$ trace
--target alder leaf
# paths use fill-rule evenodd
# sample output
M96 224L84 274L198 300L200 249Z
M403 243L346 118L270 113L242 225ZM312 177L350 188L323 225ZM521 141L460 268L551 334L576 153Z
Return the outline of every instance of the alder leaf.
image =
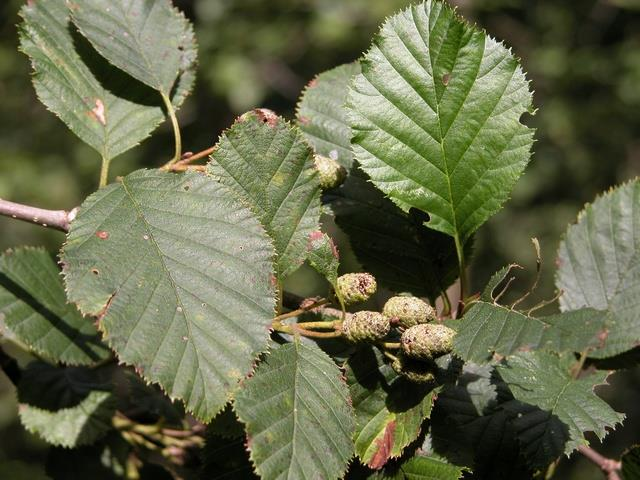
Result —
M258 473L263 480L287 478L306 479L318 478L333 479L342 478L354 450L352 438L354 430L353 410L349 404L348 389L336 364L315 345L296 342L278 347L258 367L254 375L244 382L242 390L236 395L235 408L239 418L246 426L250 455Z
M361 70L358 62L346 64L320 74L308 84L303 93L297 107L298 125L317 153L334 159L347 169L351 169L353 162L353 156L351 148L351 130L348 123L347 113L344 107L347 97L349 85L353 79Z
M478 302L464 315L457 329L457 334L454 340L454 353L466 361L483 362L488 361L494 353L507 356L522 350L536 350L541 349L559 352L579 352L596 349L601 345L605 319L605 313L588 308L544 317L533 317L497 304Z
M594 358L603 358L620 354L637 346L640 342L640 304L636 301L640 294L640 210L640 181L634 180L610 191L597 199L580 213L577 223L569 227L559 249L556 286L565 293L560 298L560 310L567 311L588 307L609 312L606 324L607 335L603 348L591 353Z
M75 306L68 303L58 268L48 252L41 248L22 247L4 253L0 258L0 323L8 332L39 355L52 361L73 365L91 365L107 359L112 353L101 340L92 318L84 318Z
M103 158L110 160L135 146L147 137L164 119L162 100L156 92L144 85L131 81L131 77L112 66L98 55L87 41L71 25L69 10L62 0L40 0L27 3L20 12L23 19L20 29L20 49L31 58L34 74L33 81L39 100L63 121L74 134L101 154ZM179 107L192 88L195 77L195 49L193 45L193 33L185 20L184 31L185 35L181 74L171 100L175 107Z
M607 429L612 429L624 419L624 415L617 413L603 400L594 393L594 386L605 384L609 372L596 372L584 378L573 379L570 373L570 369L575 360L573 356L560 356L545 352L521 352L512 356L503 364L497 366L497 370L517 401L539 408L523 412L517 405L519 416L515 425L518 430L518 436L525 445L533 440L546 439L547 444L558 443L562 445L566 442L564 451L567 455L580 445L588 443L584 438L584 432L591 431L601 440L607 435Z
M419 211L413 210L407 214L397 207L369 182L366 176L358 169L354 168L343 184L326 195L326 199L334 213L337 225L349 236L350 243L359 261L365 269L373 274L379 283L397 292L409 292L417 296L427 296L433 301L454 282L458 275L458 266L454 241L448 236L425 227L426 216ZM471 241L465 253L469 256Z
M346 375L356 419L355 443L356 453L362 462L373 469L381 469L390 459L399 457L407 446L418 438L424 420L429 418L437 391L432 388L410 382L394 372L390 365L384 363L382 354L376 350L363 348L351 356L346 366Z
M306 260L308 237L314 231L319 230L320 205L320 188L310 149L299 130L288 125L282 118L267 110L255 110L240 117L233 126L222 135L208 165L209 172L222 183L228 186L253 209L274 241L277 255L277 276L281 280L297 269Z
M38 435L50 444L70 448L91 444L106 434L112 427L111 419L116 409L116 400L112 393L110 383L102 371L80 367L57 368L46 364L34 362L25 370L18 386L19 414L23 426L29 431Z
M67 0L74 22L80 31L91 43L97 51L111 63L146 85L169 96L180 73L184 68L185 51L195 49L191 26L182 13L173 7L170 0L112 0L107 4L102 0ZM193 56L191 63L196 62Z
M329 283L335 288L337 288L337 283L339 263L339 254L336 246L332 239L326 234L319 231L314 231L309 236L307 259L310 265L317 271L326 278Z
M71 227L62 256L65 280L70 300L76 302L85 314L100 315L100 326L106 340L122 361L133 366L147 380L159 383L171 398L180 398L199 419L210 420L226 404L241 379L250 372L253 361L266 349L275 305L272 272L273 246L252 212L237 201L230 190L202 174L192 173L180 175L142 169L95 193L85 201Z
M447 463L439 458L433 458L422 456L417 456L407 460L400 465L394 473L381 473L370 476L370 480L457 480L462 478L463 473L468 469Z
M362 72L351 86L347 104L353 135L352 143L355 157L374 184L405 211L415 207L429 214L428 226L455 238L460 256L463 247L474 231L501 207L529 160L534 132L519 121L524 112L532 112L532 97L518 61L505 46L460 19L446 2L429 0L405 10L387 20L374 40L374 44L361 62Z

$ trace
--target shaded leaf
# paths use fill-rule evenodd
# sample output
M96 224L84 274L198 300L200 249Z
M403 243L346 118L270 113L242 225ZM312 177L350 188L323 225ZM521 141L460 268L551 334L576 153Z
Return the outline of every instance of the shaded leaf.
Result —
M384 361L381 352L369 348L363 348L350 358L346 365L346 375L356 419L355 443L356 453L362 462L371 468L376 469L382 468L389 459L399 457L407 446L418 438L424 420L429 418L433 402L437 392L429 387L411 382L400 376Z
M625 451L621 458L622 468L621 472L624 480L636 480L640 478L640 446L636 445Z
M520 412L518 437L527 444L527 437L539 437L543 435L550 437L548 443L566 444L564 450L567 454L582 444L587 444L583 434L588 431L593 432L601 440L606 436L607 430L622 422L624 415L617 413L593 392L594 386L604 384L608 373L598 372L584 378L574 380L569 372L574 357L562 357L544 352L521 352L509 358L506 363L497 366L497 370L509 388L516 400L537 407L544 412L531 409L528 418L526 413ZM558 430L559 422L565 426L566 433Z
M608 311L609 315L606 324L608 335L602 349L590 354L597 358L609 357L631 349L640 343L640 306L636 300L640 295L640 249L636 246L640 241L640 209L636 208L640 201L640 182L636 180L612 190L599 198L580 213L577 224L570 226L560 246L558 257L559 266L555 285L565 293L559 298L562 311L569 311L587 307Z
M72 224L63 252L64 272L69 298L78 304L84 313L101 316L100 325L106 339L124 363L134 365L143 378L160 384L170 397L182 399L189 410L203 420L211 419L221 410L260 352L266 349L274 308L274 292L271 282L273 249L269 240L253 214L236 200L227 188L201 174L193 173L178 175L156 171L141 170L124 177L121 182L100 190L86 200Z
M277 258L277 272L279 280L286 277L303 263L307 255L307 244L310 233L319 229L320 203L320 188L317 178L317 173L313 166L312 153L298 129L290 127L283 119L266 110L256 110L245 114L229 129L222 136L208 166L209 172L222 183L228 186L255 211L275 243Z
M348 124L347 113L344 107L347 98L348 88L355 75L361 72L359 62L354 63L346 64L320 74L308 84L303 93L297 107L298 124L308 140L313 146L317 153L332 158L340 163L345 168L350 169L353 163L353 155L351 149L351 130Z
M173 7L170 0L114 0L107 5L101 0L70 0L70 8L74 23L100 54L113 64L141 82L169 96L180 72L185 69L184 60L184 50L195 50L193 34L190 24L183 15ZM191 63L196 62L193 56Z
M520 117L532 108L532 97L519 63L507 48L457 17L453 9L445 2L429 0L411 7L387 20L362 62L362 72L352 85L347 104L353 135L352 143L355 157L375 184L405 211L415 207L429 214L428 226L455 238L460 250L476 229L501 207L529 160L533 131L520 123Z
M235 409L240 419L246 426L250 456L262 480L281 478L341 478L353 453L352 437L354 429L353 412L348 402L348 390L335 363L316 346L296 342L276 348L257 369L254 375L244 382L243 388L236 396Z
M74 305L68 304L60 275L60 271L51 257L44 249L23 247L16 250L9 250L0 257L0 314L3 326L18 340L31 348L36 353L52 361L73 365L90 365L108 358L111 354L107 346L100 341L100 336L95 327L92 319L83 317Z
M408 215L399 209L368 181L366 176L360 170L354 169L343 184L326 196L336 217L336 223L349 237L350 243L358 259L366 270L372 273L380 284L399 292L409 292L418 296L427 296L433 301L458 277L458 264L453 240L445 235L427 228L423 224L427 217L413 209Z
M337 283L339 263L339 254L336 246L332 239L327 234L317 231L311 233L309 237L307 260L312 267L327 279L332 286L336 287Z
M478 301L464 316L457 329L458 333L454 340L454 352L463 359L478 362L488 361L494 353L505 356L524 350L536 350L541 349L559 352L580 352L597 348L601 345L601 336L605 322L605 313L591 309L584 309L543 317L532 317L500 305Z
M116 409L116 402L111 390L111 386L98 370L81 367L58 368L37 362L31 364L24 372L18 387L19 413L21 422L27 430L38 435L50 444L69 448L92 444L112 429L111 419Z
M68 9L62 0L41 0L36 2L30 2L22 8L21 15L24 20L20 27L20 49L31 58L34 74L33 82L38 97L46 107L54 113L83 141L99 152L106 159L111 159L135 146L149 135L164 119L162 100L158 94L146 86L132 82L129 76L119 71L97 55L89 43L72 29ZM192 47L185 48L181 75L171 100L176 107L180 105L192 87L195 77L193 71L195 55ZM188 47L193 40L192 32L185 27L185 35L190 36L184 44Z

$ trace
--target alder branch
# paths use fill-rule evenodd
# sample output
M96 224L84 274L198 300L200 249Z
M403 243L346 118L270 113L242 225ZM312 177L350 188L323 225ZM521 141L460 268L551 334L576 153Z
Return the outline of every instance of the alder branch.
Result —
M586 446L579 446L578 451L593 463L598 466L605 475L607 480L622 480L618 472L621 470L621 462L619 461L607 458L591 448Z
M69 212L62 210L47 210L25 205L12 202L6 200L0 199L0 215L20 220L39 225L44 227L51 228L62 231L66 233L69 229L69 224L76 214L78 209L74 209Z

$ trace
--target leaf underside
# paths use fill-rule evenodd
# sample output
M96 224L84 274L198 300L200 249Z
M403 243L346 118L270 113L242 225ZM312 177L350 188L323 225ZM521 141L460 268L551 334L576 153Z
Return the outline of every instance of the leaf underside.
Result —
M95 193L85 201L71 227L62 256L66 286L70 300L76 302L84 313L101 316L100 326L107 341L123 362L133 365L144 378L160 384L170 397L182 399L189 410L203 420L211 419L225 405L240 379L249 373L253 360L266 348L274 310L274 291L271 283L273 247L256 218L247 208L239 204L228 189L202 174L191 173L180 175L142 169Z
M475 230L501 207L529 160L533 131L519 122L522 114L532 110L532 99L527 82L517 60L504 46L458 18L453 9L443 2L429 0L391 17L383 26L372 47L361 62L362 72L352 85L347 104L353 135L352 141L355 157L376 186L404 210L414 207L430 214L428 226L455 238L460 250Z
M190 25L182 13L174 8L170 0L112 0L107 4L102 0L72 0L71 9L73 20L81 32L91 43L99 53L111 63L146 85L169 96L182 67L184 42L194 43Z
M279 279L283 279L298 268L306 258L309 234L319 229L320 205L320 188L316 171L313 166L312 152L297 128L292 128L282 119L269 112L258 110L242 115L231 128L223 133L208 165L209 172L218 180L232 189L236 195L249 205L256 214L274 241L277 255L277 274Z
M555 285L565 293L560 297L560 310L569 311L589 307L609 312L606 324L607 335L603 347L589 355L599 358L611 357L640 345L640 307L636 299L640 297L640 243L640 211L637 207L640 203L640 182L635 180L606 193L584 209L579 216L577 224L570 226L560 246L558 257L559 266Z
M98 55L88 42L72 27L68 7L60 0L41 0L26 4L21 11L23 21L20 27L20 48L31 60L34 74L33 81L38 97L45 106L62 120L74 134L97 151L107 160L114 158L140 143L164 120L161 98L156 92L144 85L131 81L131 77L112 66ZM185 23L184 48L180 76L171 100L177 108L182 103L192 88L195 78L195 47L191 27Z
M68 304L59 269L46 250L27 247L8 251L0 257L0 317L3 328L7 330L2 335L11 334L38 354L54 362L60 362L70 365L90 365L107 359L111 354L106 345L101 342L99 334L90 318L84 318L74 305Z
M271 353L257 369L254 375L244 382L243 388L236 397L235 408L239 418L246 426L251 459L262 480L293 478L302 480L320 478L333 479L342 477L353 452L353 412L348 403L348 390L335 363L315 345L296 342L279 347Z
M298 124L307 139L313 146L316 152L335 160L348 170L353 166L353 155L351 149L351 130L348 123L347 113L344 107L347 98L348 88L355 75L361 72L359 63L346 64L320 74L308 84L302 95L297 107Z

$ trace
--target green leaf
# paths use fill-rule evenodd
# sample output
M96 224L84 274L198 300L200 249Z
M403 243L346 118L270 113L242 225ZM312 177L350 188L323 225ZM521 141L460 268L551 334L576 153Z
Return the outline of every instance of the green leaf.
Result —
M124 177L121 182L100 190L86 200L72 224L62 255L65 279L70 300L76 302L85 314L100 315L100 325L106 340L124 363L134 365L143 378L160 384L170 397L182 399L188 409L201 419L210 420L226 404L240 380L249 372L258 354L266 349L274 311L275 295L271 281L273 247L254 215L236 200L228 189L202 174L192 173L182 175L142 170Z
M245 114L229 129L222 136L208 166L209 172L223 183L228 186L256 212L262 223L274 241L277 255L277 278L282 279L298 268L306 259L309 234L319 229L320 203L320 188L312 158L312 152L297 128L292 128L281 118L267 110L256 110Z
M55 114L83 141L100 153L103 158L109 160L132 148L146 138L164 119L162 101L158 94L146 86L132 82L130 77L112 66L98 55L87 41L72 28L68 9L62 0L42 0L29 3L20 10L23 21L20 27L20 49L31 58L34 74L33 82L38 96L44 105ZM182 72L172 98L174 106L178 107L186 97L192 87L195 77L194 73L195 55L192 32L185 22Z
M4 478L14 480L51 480L42 470L42 466L17 460L4 460L0 462L0 478Z
M488 361L494 353L507 356L522 350L534 350L541 349L559 352L578 352L599 348L605 321L605 312L589 309L584 309L543 317L532 317L500 305L478 301L464 316L457 330L458 332L454 340L454 352L462 359L477 362Z
M622 468L621 472L624 480L636 480L640 478L640 446L635 445L623 453L621 460Z
M279 347L273 351L257 369L254 375L244 382L243 388L236 397L235 408L239 418L246 426L250 456L262 480L281 478L341 478L353 453L352 437L354 430L353 411L349 404L347 387L342 378L340 370L330 358L316 346L296 342Z
M103 436L112 428L111 419L116 409L116 402L111 390L111 386L103 371L81 367L56 368L47 364L34 362L24 371L18 387L18 397L20 404L19 413L21 422L27 430L38 435L50 444L71 448L91 444Z
M334 159L344 167L350 169L353 163L353 156L351 148L351 130L348 124L347 113L344 107L347 98L348 88L355 75L359 74L361 70L358 62L353 62L320 74L308 84L303 93L297 107L298 124L308 140L313 146L317 153Z
M339 254L336 246L332 239L326 234L316 230L309 235L309 241L307 259L310 265L317 271L327 279L332 286L336 287L337 283L339 263Z
M44 249L25 247L15 250L9 250L0 257L0 317L5 328L17 339L38 354L54 362L60 362L71 365L90 365L107 359L111 354L106 345L102 343L92 319L83 317L74 305L68 304L60 275L60 271L51 257Z
M480 300L491 303L495 303L496 297L500 293L497 289L506 279L509 283L513 277L510 277L508 281L507 277L514 268L523 268L517 264L509 264L498 271L490 278L481 295Z
M411 458L401 464L397 471L391 474L377 474L370 477L371 480L457 480L461 478L466 468L447 463L441 459L420 456Z
M331 191L327 198L336 217L336 223L349 237L350 243L358 259L366 270L372 273L379 283L397 292L409 292L418 296L427 296L434 301L458 277L458 267L454 242L450 237L427 228L423 224L427 217L414 209L408 215L399 209L368 181L366 177L360 170L354 169L340 187Z
M362 462L371 468L376 469L382 468L389 459L399 457L407 446L418 438L424 420L430 417L433 402L437 392L431 388L408 381L394 372L390 365L384 363L383 356L379 351L368 348L359 350L355 355L351 356L347 364L346 375L356 419L355 443L356 453Z
M636 180L610 191L585 208L579 215L577 224L570 226L560 246L558 257L560 262L555 285L565 293L559 298L562 311L569 311L587 307L609 311L606 326L608 333L603 348L591 354L597 358L605 358L630 350L640 342L640 304L636 301L640 294L640 250L637 246L640 241L640 209L635 208L640 202L640 182Z
M593 392L594 386L604 384L608 373L598 372L584 378L573 379L569 372L574 355L562 357L544 352L521 352L509 358L506 363L497 366L497 370L509 388L516 400L539 408L520 414L516 426L519 438L526 444L531 439L545 438L549 444L566 442L564 451L568 454L580 445L587 443L582 434L587 431L593 432L601 440L606 436L608 428L613 428L624 419L624 415L617 413Z
M355 157L375 184L405 211L415 207L429 214L428 226L455 238L460 255L463 246L475 230L501 207L529 160L533 131L519 122L523 113L532 111L532 97L526 80L517 60L506 47L457 17L453 9L444 2L428 0L391 17L383 26L372 47L361 62L362 72L352 85L348 99Z
M184 68L184 50L195 48L191 26L182 13L173 7L170 0L115 0L106 5L103 0L70 0L70 7L73 20L80 31L91 43L99 53L111 63L146 85L169 96L180 73Z

